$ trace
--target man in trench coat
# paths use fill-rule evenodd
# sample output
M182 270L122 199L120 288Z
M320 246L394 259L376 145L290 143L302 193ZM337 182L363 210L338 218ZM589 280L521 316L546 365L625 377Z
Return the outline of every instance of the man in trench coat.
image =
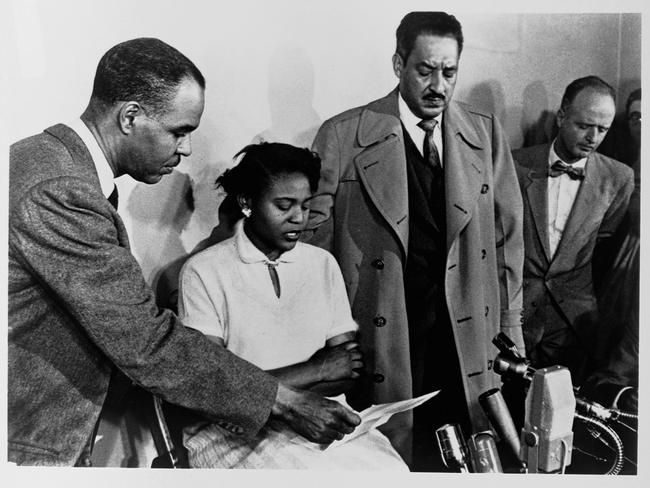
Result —
M313 146L323 163L320 187L311 205L310 226L314 233L310 241L333 252L342 269L354 315L360 326L360 340L366 370L354 391L347 396L354 407L400 400L441 388L443 393L415 411L415 429L411 413L394 418L384 430L413 470L440 470L433 428L448 421L460 421L466 434L489 428L477 396L501 382L490 366L498 351L490 342L499 331L505 331L524 354L521 324L523 251L522 206L515 170L505 135L495 116L451 100L462 44L461 26L454 17L441 12L413 12L405 17L397 31L397 50L392 63L400 85L385 97L331 118L321 126ZM439 121L431 133L417 127L419 119ZM434 153L442 170L433 171L430 162Z

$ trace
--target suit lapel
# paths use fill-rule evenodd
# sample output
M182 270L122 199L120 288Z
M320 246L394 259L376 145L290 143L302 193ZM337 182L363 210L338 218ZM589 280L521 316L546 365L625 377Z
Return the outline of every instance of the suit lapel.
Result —
M598 165L593 156L588 159L585 169L585 177L582 181L579 188L556 251L556 257L551 266L563 269L563 264L567 264L571 268L575 263L574 255L576 248L580 248L575 244L583 241L580 235L584 232L591 232L592 226L584 224L596 213L593 211L601 205L603 196L599 189L599 185L602 180L601 167ZM574 253L569 250L574 248Z
M354 158L354 162L361 181L374 205L397 235L406 255L408 247L408 209L407 174L404 141L398 112L397 91L393 91L386 97L371 104L362 112L357 136L359 144L366 148Z
M444 114L443 119L444 155L443 161L445 178L447 230L447 246L448 250L472 217L472 212L479 196L484 177L482 173L486 170L482 156L483 144L469 118L460 106L452 101Z

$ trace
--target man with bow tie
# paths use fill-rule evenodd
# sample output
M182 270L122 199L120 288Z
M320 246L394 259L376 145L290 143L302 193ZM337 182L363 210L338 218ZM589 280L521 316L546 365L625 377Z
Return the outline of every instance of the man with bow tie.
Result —
M523 247L522 204L513 162L504 132L495 116L452 99L464 40L459 20L445 12L411 12L403 18L396 32L396 50L392 59L399 85L386 96L328 119L318 131L313 148L321 156L323 167L317 195L311 204L310 225L315 232L311 242L332 251L341 266L354 316L360 327L360 342L365 360L365 371L348 399L355 408L403 399L440 389L440 395L410 412L394 417L383 430L414 471L438 471L443 469L435 442L434 429L447 422L460 422L465 436L490 427L477 399L480 394L501 384L490 365L497 352L490 341L500 330L508 334L524 354L521 326Z
M601 357L605 340L603 324L599 324L597 303L592 276L592 260L596 245L613 234L625 213L634 186L632 170L621 163L595 152L610 127L615 115L615 97L613 88L595 75L574 80L566 89L557 116L558 134L552 143L513 151L524 204L524 231L525 253L524 276L524 337L528 357L535 368L562 364L570 369L574 385L579 385Z

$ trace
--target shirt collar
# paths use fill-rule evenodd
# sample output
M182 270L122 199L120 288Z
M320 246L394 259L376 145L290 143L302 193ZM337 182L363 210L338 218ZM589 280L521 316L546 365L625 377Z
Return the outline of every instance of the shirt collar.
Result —
M113 191L115 186L113 172L106 158L97 141L92 133L81 119L76 119L68 125L82 140L89 151L96 169L102 192L107 199Z
M556 140L555 138L552 143L550 148L548 162L549 168L558 160L565 162L557 154L554 148ZM585 168L586 163L588 158L583 158L570 165L575 168ZM564 164L569 164L568 162Z
M235 225L235 245L240 259L245 263L250 264L255 263L274 264L295 262L297 252L297 249L301 244L299 242L292 250L282 253L278 259L274 261L268 259L264 253L257 248L248 237L244 231L244 223L245 219L240 219Z
M403 123L406 127L410 134L416 131L422 131L417 124L422 120L414 114L412 112L403 98L400 92L398 90L398 107L400 118ZM441 127L441 121L444 111L434 118L438 123L437 127Z

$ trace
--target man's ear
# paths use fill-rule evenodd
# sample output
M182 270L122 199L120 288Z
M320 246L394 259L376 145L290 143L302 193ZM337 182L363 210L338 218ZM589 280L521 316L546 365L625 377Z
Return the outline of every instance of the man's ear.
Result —
M140 104L134 101L130 101L122 104L122 105L118 113L118 121L121 131L125 134L131 133L136 122L136 118L144 114L144 112Z
M559 129L562 125L562 124L566 117L566 114L563 108L561 108L557 111L556 118L556 124Z
M401 79L402 73L404 68L404 64L402 59L400 55L396 52L392 57L392 59L393 69L396 76L400 79Z

